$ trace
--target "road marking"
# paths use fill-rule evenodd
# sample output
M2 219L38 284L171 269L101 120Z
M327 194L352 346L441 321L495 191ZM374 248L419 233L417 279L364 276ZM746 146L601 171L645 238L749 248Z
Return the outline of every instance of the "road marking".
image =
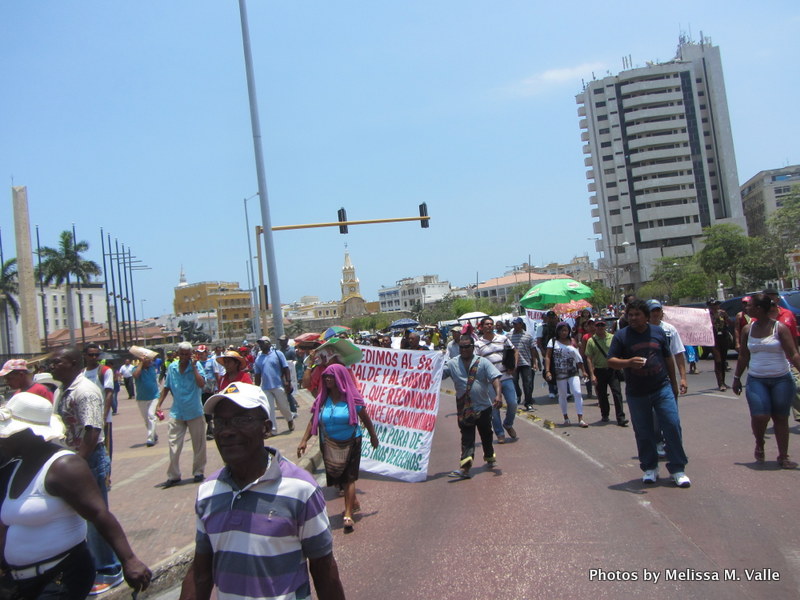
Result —
M729 395L718 394L712 393L703 393L699 395L714 397L726 399L735 399L735 398Z
M117 490L122 487L136 482L155 470L164 467L162 466L168 462L168 457L165 457L158 460L137 472L137 473L121 481L114 480L113 485L113 490Z
M529 421L537 431L542 431L550 435L565 444L575 452L599 468L606 468L606 466L584 451L572 443L562 435L543 427L537 426L531 421Z

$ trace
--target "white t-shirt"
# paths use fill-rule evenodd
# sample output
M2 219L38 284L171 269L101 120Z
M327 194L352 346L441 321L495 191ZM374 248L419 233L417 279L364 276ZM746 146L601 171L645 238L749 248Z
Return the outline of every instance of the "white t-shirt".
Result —
M548 342L548 347L553 349L551 360L554 362L551 369L555 374L556 379L567 379L578 375L577 365L583 363L579 350L570 344L564 344L554 338Z
M113 368L101 365L92 370L84 369L83 373L85 377L100 388L104 402L105 400L105 390L110 389L113 394L114 386ZM108 413L105 418L107 423L112 423L112 411L109 407ZM102 386L98 379L98 372L101 368L104 371L103 376Z
M674 356L681 353L685 353L685 348L678 332L676 328L670 324L663 321L661 321L660 326L664 332L669 344L671 354Z

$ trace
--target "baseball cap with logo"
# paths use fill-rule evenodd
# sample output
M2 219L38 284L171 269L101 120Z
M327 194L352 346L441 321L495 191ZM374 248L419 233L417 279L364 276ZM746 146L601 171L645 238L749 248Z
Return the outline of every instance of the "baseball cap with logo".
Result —
M267 415L268 420L272 418L267 397L261 388L255 385L239 382L233 382L220 392L210 397L206 402L204 406L204 412L207 414L212 414L214 408L219 401L223 399L227 399L246 409L263 408Z

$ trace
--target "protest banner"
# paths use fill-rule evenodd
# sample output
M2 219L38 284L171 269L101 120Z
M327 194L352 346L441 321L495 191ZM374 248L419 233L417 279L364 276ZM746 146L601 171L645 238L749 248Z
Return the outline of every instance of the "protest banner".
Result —
M684 346L714 346L714 337L708 309L668 306L663 306L663 320L672 325L677 329Z
M373 449L367 436L363 437L361 467L366 471L410 482L425 481L439 404L439 394L445 357L441 352L402 350L374 347L364 347L362 361L349 367L357 380L379 440L379 448Z

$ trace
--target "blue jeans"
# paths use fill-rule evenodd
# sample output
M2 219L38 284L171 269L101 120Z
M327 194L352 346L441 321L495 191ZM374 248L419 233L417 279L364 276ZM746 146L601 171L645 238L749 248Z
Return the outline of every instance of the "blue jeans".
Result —
M513 378L514 386L517 398L524 397L524 403L526 407L534 404L532 394L534 382L534 373L530 365L519 365L515 370ZM521 377L522 381L522 386L520 389L519 381Z
M513 380L510 378L505 380L501 381L501 389L507 406L505 419L501 421L500 411L497 407L492 409L492 426L495 433L498 437L504 436L504 427L508 428L512 427L515 419L517 408L517 396L513 384Z
M795 384L791 372L779 377L756 377L749 375L746 384L746 396L751 416L768 415L774 415L788 418L795 395Z
M629 412L635 435L640 463L641 471L656 469L658 464L658 457L656 446L659 436L654 426L653 411L657 415L666 446L668 471L672 474L683 470L688 461L682 445L682 436L677 403L670 383L668 381L663 387L649 394L639 396L626 393Z
M121 568L120 562L112 549L91 522L88 522L87 542L98 574L112 574L118 572ZM88 459L88 464L94 476L106 506L108 506L108 494L106 482L111 469L111 462L103 444L98 444Z

